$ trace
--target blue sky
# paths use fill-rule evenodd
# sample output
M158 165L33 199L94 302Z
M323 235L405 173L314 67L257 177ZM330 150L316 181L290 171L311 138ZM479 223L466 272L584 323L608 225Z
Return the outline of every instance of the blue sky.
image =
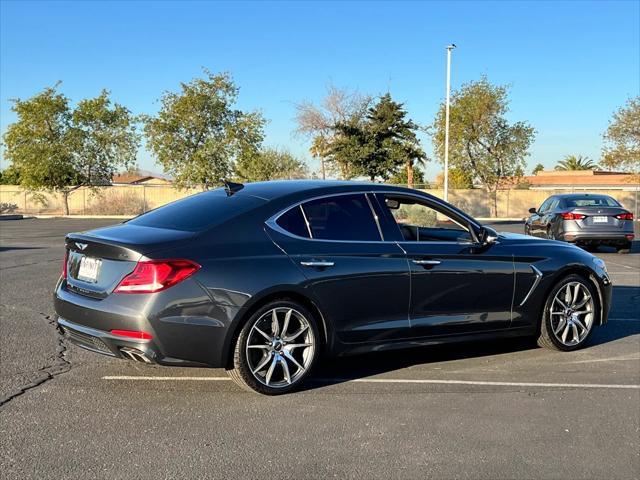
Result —
M0 116L2 132L16 118L10 110L9 98L26 98L61 79L61 90L73 100L98 95L102 88L110 89L113 98L136 113L155 114L162 91L179 89L179 83L201 74L201 68L230 72L240 88L240 107L261 110L267 119L266 144L287 148L311 161L305 140L294 137L294 103L306 99L316 102L322 98L328 82L376 95L387 91L404 103L412 118L422 124L431 123L445 90L445 46L452 41L458 45L453 57L452 88L486 74L491 82L511 85L511 120L528 120L538 131L528 162L530 167L539 162L551 168L565 154L582 154L598 160L602 143L601 136L613 112L632 96L640 95L640 2L550 2L228 2L54 2L2 1L0 9ZM150 154L142 151L138 162L142 168L160 171ZM434 161L426 169L431 179L441 168ZM425 137L425 148L431 153L431 142Z

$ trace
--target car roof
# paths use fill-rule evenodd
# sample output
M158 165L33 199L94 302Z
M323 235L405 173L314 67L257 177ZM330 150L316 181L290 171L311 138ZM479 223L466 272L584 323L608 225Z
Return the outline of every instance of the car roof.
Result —
M572 193L570 194L558 194L557 196L561 198L566 198L585 197L606 197L613 198L609 195L604 194L582 193Z
M390 190L401 192L407 192L411 190L401 187L369 182L351 181L323 180L280 180L278 181L273 181L246 183L243 188L237 191L236 195L248 195L264 199L268 201L301 193L319 195L343 192L369 190L367 191Z
M415 195L439 202L443 201L428 193L404 187L371 182L324 180L281 180L263 182L247 183L233 195L245 195L260 198L270 204L274 204L279 208L290 206L296 202L301 202L315 197L352 192L379 192ZM456 207L449 204L448 208L456 212L462 217L467 219L476 226L480 225L477 221Z

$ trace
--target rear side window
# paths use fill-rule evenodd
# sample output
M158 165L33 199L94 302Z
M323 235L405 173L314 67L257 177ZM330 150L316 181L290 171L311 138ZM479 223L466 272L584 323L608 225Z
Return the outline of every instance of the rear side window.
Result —
M228 196L223 188L190 196L163 206L141 215L126 223L133 225L196 232L212 227L248 211L265 202L257 198L245 195L237 195Z
M302 237L309 238L309 229L308 229L300 206L296 206L283 214L279 217L276 223L282 228L292 234Z
M352 195L341 195L310 201L303 204L303 209L310 226L312 237L316 239L360 241L380 241L381 237L368 202L364 194L354 194Z

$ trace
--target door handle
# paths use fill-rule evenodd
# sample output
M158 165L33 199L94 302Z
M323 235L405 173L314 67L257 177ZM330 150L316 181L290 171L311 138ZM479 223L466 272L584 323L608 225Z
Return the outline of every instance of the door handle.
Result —
M334 266L334 262L328 261L318 261L312 260L314 261L302 261L299 263L303 266L308 267L325 268Z
M414 260L416 259L412 260L413 263L418 265L429 266L439 265L442 262L438 260Z

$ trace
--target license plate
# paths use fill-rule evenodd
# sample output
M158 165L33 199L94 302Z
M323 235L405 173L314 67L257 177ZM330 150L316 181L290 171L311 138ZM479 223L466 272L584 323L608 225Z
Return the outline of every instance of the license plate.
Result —
M593 223L608 223L608 217L606 216L594 216L593 219Z
M86 282L95 283L97 282L98 275L101 264L101 260L96 258L88 257L85 256L81 258L77 277L78 279Z

